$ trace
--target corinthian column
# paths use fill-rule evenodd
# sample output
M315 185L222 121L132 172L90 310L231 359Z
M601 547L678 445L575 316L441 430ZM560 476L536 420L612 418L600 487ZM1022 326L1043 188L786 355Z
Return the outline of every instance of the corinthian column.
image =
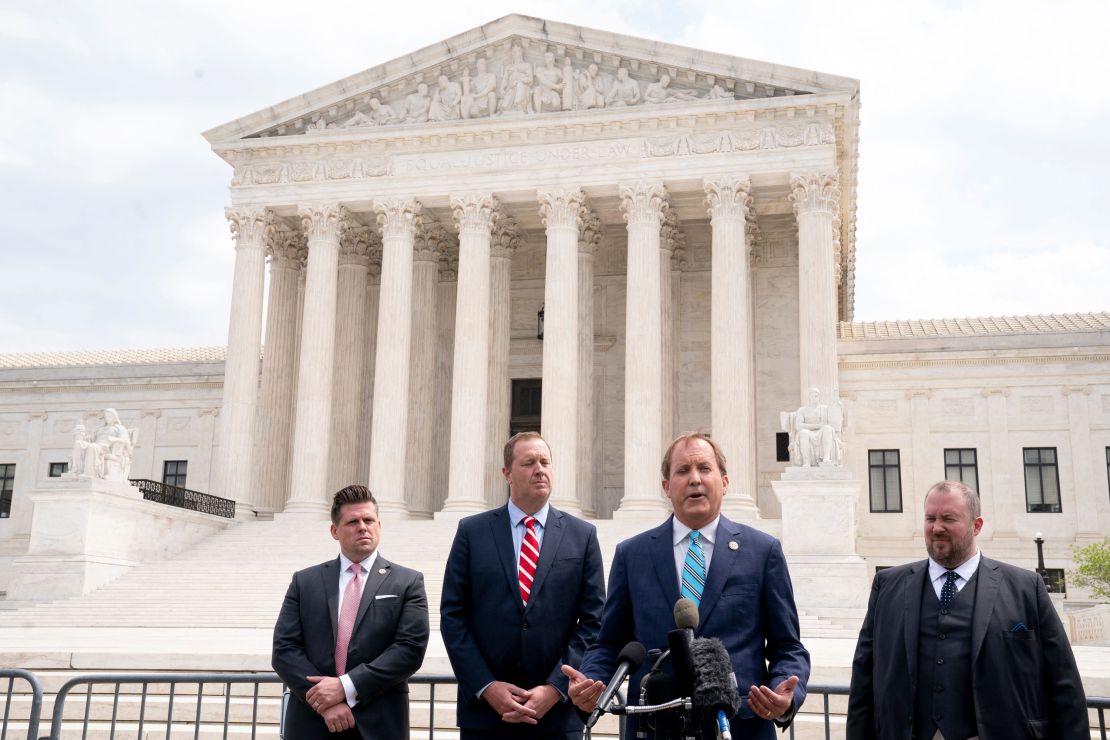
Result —
M265 261L265 239L271 227L272 214L265 208L230 208L225 211L236 243L236 251L227 353L225 362L220 459L218 467L221 477L212 488L214 495L237 500L245 514L251 508L252 480L251 456L253 444L252 436L259 380Z
M332 401L332 383L335 348L335 335L339 241L349 224L346 208L337 203L302 206L299 211L307 238L308 254L302 322L292 463L290 481L290 497L285 510L294 513L326 512Z
M376 344L382 260L380 236L373 228L370 232L375 238L371 243L367 290L365 300L365 319L363 327L363 341L366 353L366 358L360 403L362 414L359 433L357 480L369 481L369 461L370 439L372 429L374 370L376 358Z
M576 488L579 507L583 513L589 516L596 516L597 510L594 459L594 420L595 406L593 402L594 386L594 267L595 259L603 234L602 222L594 210L586 210L583 215L578 243L578 363L577 444L577 475Z
M661 322L660 229L667 206L667 193L661 182L640 182L620 186L621 207L627 224L628 236L625 369L625 426L624 494L614 518L656 515L667 508L661 492L659 466L661 458L660 432L661 428L662 335Z
M367 351L365 341L366 297L372 241L378 241L378 234L364 225L348 229L341 239L340 245L337 292L336 360L333 379L332 420L332 441L330 455L328 492L334 492L347 485L358 482L359 433L362 411L362 386L364 382Z
M395 198L374 202L382 232L382 274L379 306L370 455L369 485L377 500L381 517L400 518L407 511L404 497L410 370L413 260L416 221L423 208L416 200Z
M405 502L409 513L421 516L430 516L433 510L433 470L431 464L435 425L441 422L434 414L437 334L435 321L437 302L439 264L440 258L450 238L445 228L437 222L424 219L415 237L412 306L412 340L407 468L405 492Z
M502 212L494 227L491 248L490 325L489 395L487 404L490 414L487 430L485 477L486 481L484 489L488 505L500 505L505 499L506 484L500 472L503 465L502 451L510 425L511 409L511 380L508 373L509 363L511 320L511 265L513 256L521 241L520 229L515 219Z
M270 241L270 281L265 344L259 399L253 463L255 487L254 502L260 510L279 511L284 507L288 493L289 464L293 435L290 420L294 418L294 402L298 289L306 247L304 235L298 224L297 229L284 228L274 232Z
M686 242L675 210L667 209L661 230L660 249L660 282L661 286L660 303L662 342L661 357L662 368L661 383L661 444L664 450L672 440L674 435L675 408L677 404L676 369L677 341L675 327L675 304L676 296L671 277L675 251Z
M552 493L552 502L557 508L574 513L582 513L576 494L577 477L578 367L579 318L578 267L578 235L585 196L581 190L556 190L539 190L540 213L547 235L545 286L545 310L542 377L542 432L551 450L553 460L557 460L561 483L555 486Z
M800 399L803 404L807 402L809 389L817 387L826 401L834 398L834 389L838 387L836 334L838 321L837 304L837 264L840 192L837 174L830 172L808 172L792 175L790 181L793 202L799 230L799 303Z
M490 255L491 231L497 220L497 201L490 193L451 197L451 203L459 233L460 246L453 371L449 481L448 495L441 513L449 515L480 511L485 508L484 473L487 458L484 453L487 437L489 365Z
M746 223L752 200L748 178L718 177L703 182L712 229L711 282L711 401L712 434L726 456L732 484L723 504L728 516L750 519L759 517L754 497L757 484L756 472L755 397L750 251L746 236Z

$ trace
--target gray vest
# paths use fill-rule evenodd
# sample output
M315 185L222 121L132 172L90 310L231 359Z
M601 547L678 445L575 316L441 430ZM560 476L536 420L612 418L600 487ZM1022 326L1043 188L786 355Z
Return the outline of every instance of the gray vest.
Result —
M918 740L931 740L938 728L946 740L964 740L977 735L971 671L971 630L976 588L977 572L957 594L949 611L943 610L927 573L921 605L918 645L918 665L914 712L914 737Z

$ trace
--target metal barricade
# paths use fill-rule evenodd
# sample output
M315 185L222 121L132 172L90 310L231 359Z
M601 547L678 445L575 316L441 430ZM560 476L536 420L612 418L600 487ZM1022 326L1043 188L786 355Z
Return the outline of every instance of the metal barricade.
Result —
M16 680L28 683L31 696L31 702L28 710L26 734L27 740L35 740L37 736L43 700L43 688L35 675L28 671L20 669L8 669L0 668L0 688L4 693L3 712L0 716L0 740L8 740L9 734L9 726L12 721L12 708L15 695Z

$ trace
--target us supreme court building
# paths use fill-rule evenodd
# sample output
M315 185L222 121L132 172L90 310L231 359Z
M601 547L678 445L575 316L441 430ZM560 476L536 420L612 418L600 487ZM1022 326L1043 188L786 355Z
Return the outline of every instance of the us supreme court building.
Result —
M856 80L522 16L509 16L204 132L230 174L228 217L235 257L228 341L225 347L0 355L0 469L5 485L0 524L0 562L24 555L31 527L31 494L63 468L77 423L94 428L100 408L116 407L124 425L138 430L130 477L162 480L236 501L238 518L325 512L331 492L350 482L368 482L386 519L452 519L505 501L500 447L515 430L540 429L551 446L556 468L553 506L596 519L660 521L667 510L658 467L666 443L682 430L709 429L729 459L725 513L783 538L792 561L845 568L866 578L875 568L922 557L922 496L942 478L964 478L980 493L987 522L981 542L995 556L1032 565L1034 533L1044 534L1049 568L1069 568L1070 546L1100 539L1110 528L1110 313L854 322L860 83ZM792 448L790 419L809 404L836 430L835 459L805 468Z

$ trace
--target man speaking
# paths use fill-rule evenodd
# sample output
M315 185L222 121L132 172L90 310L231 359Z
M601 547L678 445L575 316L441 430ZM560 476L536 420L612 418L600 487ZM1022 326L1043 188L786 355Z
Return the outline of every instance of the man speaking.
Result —
M570 677L569 696L582 711L593 712L606 682L613 675L621 648L634 639L649 649L668 649L668 633L675 629L674 606L683 597L697 605L696 637L718 638L727 652L743 700L738 711L729 718L733 738L769 740L775 736L775 726L788 727L804 699L810 668L809 655L800 642L798 617L786 563L779 541L763 533L720 516L721 504L729 484L724 456L707 433L690 433L679 437L669 447L662 463L663 488L675 512L665 523L619 544L614 557L599 639L586 653L579 671L565 665L564 672ZM630 681L629 697L638 697L644 667ZM712 737L715 730L711 718L702 725L702 737Z

